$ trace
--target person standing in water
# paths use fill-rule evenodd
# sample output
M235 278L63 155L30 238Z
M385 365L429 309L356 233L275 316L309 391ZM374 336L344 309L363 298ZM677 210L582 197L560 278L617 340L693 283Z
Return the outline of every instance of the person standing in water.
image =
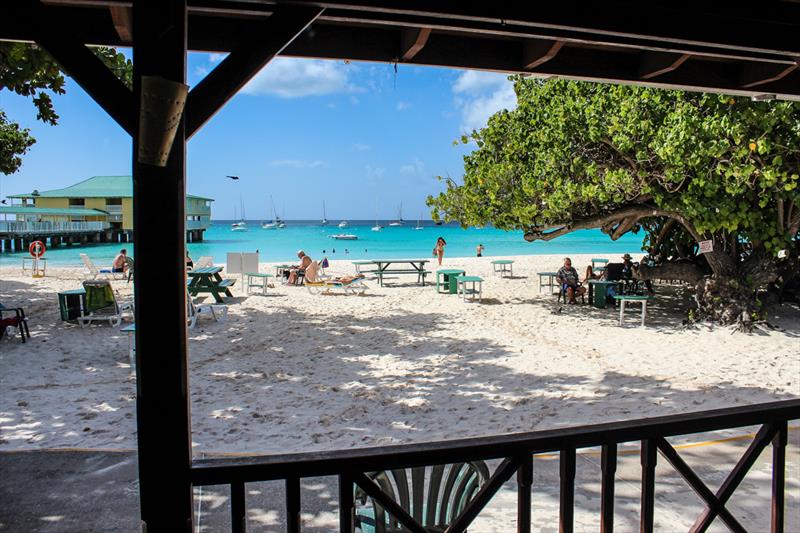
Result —
M444 249L446 245L446 241L441 237L439 237L436 242L436 244L433 250L433 255L438 258L438 265L441 266L444 252Z
M485 248L484 247L482 244L479 244L476 249L477 258L478 257L482 257L483 252Z

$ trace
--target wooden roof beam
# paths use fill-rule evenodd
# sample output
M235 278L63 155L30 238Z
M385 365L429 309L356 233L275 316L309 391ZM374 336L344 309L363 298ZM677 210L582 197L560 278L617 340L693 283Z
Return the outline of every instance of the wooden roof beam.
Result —
M71 77L130 135L134 135L134 117L132 111L134 107L133 93L98 57L71 32L61 24L61 20L39 1L21 2L16 18L23 20L35 33L35 41L55 59L66 73Z
M673 54L650 52L645 52L642 56L639 71L639 78L647 80L675 70L692 56L688 54Z
M431 33L431 28L420 28L419 30L407 29L403 29L402 36L401 49L402 53L400 57L401 61L409 61L415 57L425 46Z
M552 59L556 56L566 42L557 40L558 41L526 41L524 45L523 54L523 70L532 70Z
M741 84L742 88L751 88L763 85L772 82L778 81L800 68L800 59L797 59L794 65L777 65L749 64L743 65L741 75Z
M254 76L290 44L323 12L323 8L311 6L287 6L277 8L273 15L254 26L252 30L224 60L197 85L189 93L187 101L186 135L188 139L195 133L231 98Z
M109 7L114 27L122 42L130 45L133 42L132 7L116 6Z

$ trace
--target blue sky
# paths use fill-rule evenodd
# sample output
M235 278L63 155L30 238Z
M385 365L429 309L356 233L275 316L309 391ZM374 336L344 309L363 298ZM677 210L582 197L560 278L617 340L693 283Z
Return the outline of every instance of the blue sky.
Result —
M397 73L393 65L279 58L266 67L188 143L188 192L214 198L213 218L230 219L243 196L247 219L269 218L269 195L273 197L279 215L284 208L287 219L319 219L324 198L329 219L372 219L377 205L379 219L395 218L401 200L405 219L429 218L425 197L442 189L436 175L462 176L462 158L468 148L452 144L461 133L484 124L492 112L515 105L511 85L502 74L397 65ZM94 175L130 174L131 169L130 139L75 83L68 79L66 95L53 97L60 124L53 128L35 120L35 109L29 100L0 90L0 106L11 119L29 128L37 140L17 174L0 177L0 196L66 186ZM193 86L225 56L219 54L190 54L188 77ZM242 177L238 183L224 178L228 173Z

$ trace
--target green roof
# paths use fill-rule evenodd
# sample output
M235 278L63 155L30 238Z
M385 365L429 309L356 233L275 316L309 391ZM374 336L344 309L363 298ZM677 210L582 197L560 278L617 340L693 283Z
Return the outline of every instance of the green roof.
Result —
M77 208L42 208L18 206L0 206L0 214L45 215L80 216L108 216L107 212L93 209Z
M35 196L33 193L13 195L7 197L12 198L111 198L124 197L128 198L133 197L132 176L95 176L71 186L65 188L46 191L39 191ZM210 201L214 199L186 194L187 198Z

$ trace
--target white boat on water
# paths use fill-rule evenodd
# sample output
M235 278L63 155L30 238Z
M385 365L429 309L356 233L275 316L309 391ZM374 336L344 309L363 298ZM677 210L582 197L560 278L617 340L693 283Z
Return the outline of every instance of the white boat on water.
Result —
M339 240L357 240L359 236L352 234L332 234L334 235L330 235L331 238Z
M377 217L378 213L377 198L376 200L375 214L376 216L375 220L375 224L376 225L371 228L372 231L380 231L384 228L378 223L378 219Z
M402 203L401 201L400 206L398 212L398 220L394 221L389 224L390 227L394 227L403 226L404 222L402 216Z
M239 222L235 222L231 224L231 231L235 231L240 232L248 231L246 221L245 223L245 218L244 205L240 195L241 209L241 219ZM234 205L234 220L236 217L236 208Z
M349 226L348 222L345 219L338 224L339 229L340 228L345 228Z
M261 226L262 229L273 230L278 228L278 221L274 220L277 219L272 198L270 194L271 209L273 213L274 218L265 223L262 223Z
M416 227L413 229L417 230L421 230L425 228L421 225L421 216L420 214L420 218L418 218Z
M326 217L325 203L323 199L323 217L321 223L322 226L326 226L328 225L328 221Z

